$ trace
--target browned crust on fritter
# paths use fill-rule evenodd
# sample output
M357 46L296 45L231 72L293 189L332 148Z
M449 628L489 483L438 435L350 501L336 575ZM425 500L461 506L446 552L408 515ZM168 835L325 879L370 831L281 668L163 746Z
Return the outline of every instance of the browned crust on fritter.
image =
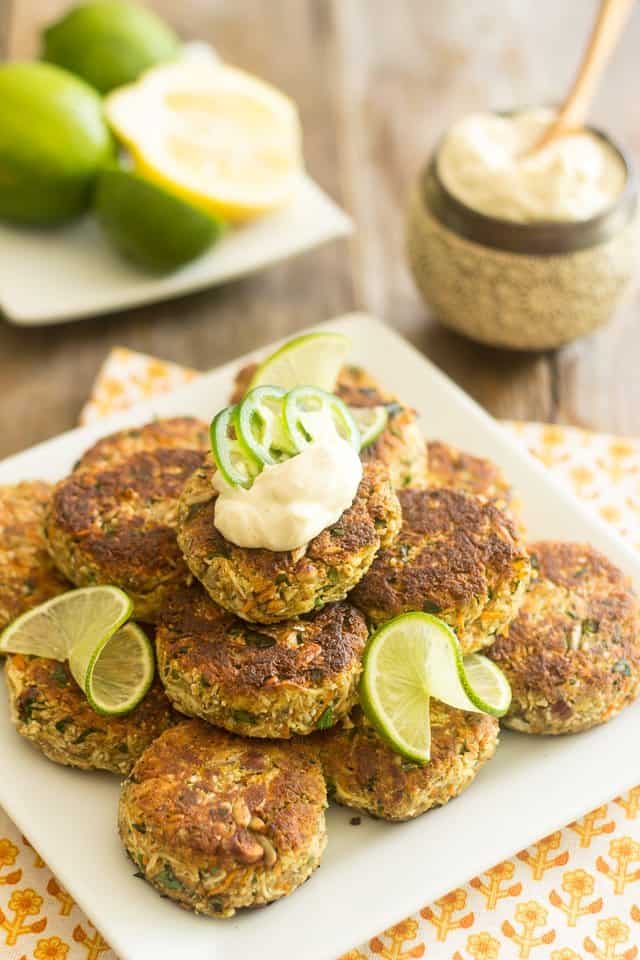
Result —
M27 481L14 485L0 487L0 631L21 614L71 587L54 565L48 552L42 531L44 516L54 486L50 484L39 481Z
M384 466L376 462L367 463L354 503L335 524L323 531L304 548L296 551L279 552L238 547L225 539L215 526L215 501L218 495L211 482L215 469L210 456L187 484L180 500L178 523L178 540L189 567L217 603L246 619L261 622L274 622L304 613L327 602L342 599L354 583L353 569L358 577L366 570L380 545L391 541L397 532L400 520L400 509ZM239 580L243 583L242 596L232 597L229 589Z
M427 442L428 477L429 487L448 487L461 490L485 498L499 509L506 510L511 506L514 491L497 466L486 458L478 457L437 440Z
M393 544L379 553L369 571L352 593L351 600L376 623L408 611L421 610L440 614L459 630L465 617L457 618L456 614L485 597L491 597L498 585L510 581L520 566L519 579L528 573L526 551L517 538L511 520L491 504L460 491L440 487L440 489L398 491L403 519L401 531Z
M99 583L111 583L119 586L132 596L138 618L156 620L169 586L188 580L188 572L177 544L175 532L178 498L188 478L202 461L203 454L196 450L176 448L158 449L133 454L109 467L85 467L76 471L56 486L46 518L45 531L50 551L57 564L76 585L83 586Z
M637 695L640 678L640 625L637 600L628 577L605 557L588 544L542 541L530 545L534 576L519 614L512 624L507 635L500 638L486 652L505 672L512 686L513 699L505 724L526 732L558 734L583 730L610 719Z
M102 769L126 775L148 745L177 719L160 683L156 681L140 704L130 713L121 717L105 717L95 712L71 675L68 665L51 659L14 654L7 657L6 674L10 697L12 719L19 733L36 745L48 758L58 763L85 769Z
M136 453L151 452L159 448L170 449L190 449L206 451L210 444L208 428L204 422L192 417L175 417L156 420L139 427L128 428L102 438L86 451L76 465L76 469L103 467L111 466Z
M318 612L305 617L276 624L253 626L222 610L201 590L194 586L188 595L188 605L171 601L158 630L169 657L187 670L194 669L210 682L221 682L238 690L249 692L262 689L266 685L273 688L283 685L313 687L349 668L363 651L368 635L366 623L362 614L346 602L332 603Z
M484 762L493 755L498 741L499 725L495 719L486 715L462 712L431 700L431 762L422 766L406 760L396 753L383 741L357 707L349 718L329 731L309 737L310 745L317 750L326 777L329 796L340 803L388 820L405 820L419 815L459 795L471 782Z
M319 612L273 625L251 625L224 611L198 586L194 585L172 597L156 636L159 669L169 696L183 713L201 717L232 732L261 737L284 737L311 732L323 716L328 724L349 712L357 697L357 686L361 670L361 656L369 634L364 617L352 606L344 602L331 604Z
M314 867L324 845L324 812L326 793L319 763L307 748L275 741L253 741L235 737L195 720L183 722L156 740L135 766L122 791L119 822L122 841L148 879L184 906L217 915L231 915L236 907L266 902L292 890L282 890L290 875L301 883ZM215 889L205 888L201 877L213 869L223 878ZM165 862L171 863L173 881L168 889L161 886ZM276 889L265 897L261 892L273 876ZM196 876L195 884L186 878Z

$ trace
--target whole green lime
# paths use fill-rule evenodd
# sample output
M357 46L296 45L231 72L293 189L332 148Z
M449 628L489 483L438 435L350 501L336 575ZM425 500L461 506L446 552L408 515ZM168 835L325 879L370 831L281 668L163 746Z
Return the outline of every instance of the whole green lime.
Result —
M21 224L54 224L75 216L88 205L98 168L113 158L113 141L103 117L101 99L91 87L73 75L56 67L39 63L10 63L0 67L0 218Z
M196 258L219 239L224 229L224 223L217 217L137 174L114 166L101 171L98 180L95 205L98 218L107 235L122 255L148 270L155 272L169 272Z
M120 85L133 82L145 70L158 63L176 57L180 42L171 29L153 12L143 7L120 0L97 0L73 8L67 14L44 30L42 58L65 68L78 75L104 94Z

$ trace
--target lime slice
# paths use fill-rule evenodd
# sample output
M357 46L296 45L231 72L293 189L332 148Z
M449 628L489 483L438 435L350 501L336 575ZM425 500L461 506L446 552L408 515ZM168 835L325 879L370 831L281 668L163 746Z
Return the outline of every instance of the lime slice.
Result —
M69 591L42 604L19 617L0 635L0 652L39 656L62 661L68 660L72 675L87 697L89 703L96 712L106 715L119 715L132 710L148 691L154 676L154 657L150 642L139 626L127 622L134 606L128 596L119 588L103 585Z
M383 405L369 407L350 407L349 409L360 433L360 444L361 450L372 444L385 429L388 422L389 417L387 408Z
M40 656L62 661L69 659L72 649L84 646L94 649L123 625L131 615L133 607L130 598L119 588L105 585L72 590L57 596L23 614L10 624L0 636L0 652Z
M97 713L105 715L120 715L130 711L139 704L148 691L153 680L155 667L153 648L146 634L137 624L129 622L105 640L102 646L93 651L88 659L73 658L70 664L73 675L77 681L84 670L82 685L90 705Z
M360 690L361 704L368 718L395 751L416 762L425 763L430 759L429 697L433 697L455 708L501 716L508 708L511 696L508 683L497 667L484 657L476 655L463 659L459 643L452 629L437 617L419 611L398 616L385 624L372 635L364 657L364 669Z
M296 386L305 385L314 386L330 392L334 390L339 372L351 345L350 339L345 335L334 332L323 332L304 335L287 342L259 366L252 379L249 389L266 384L290 390Z
M511 702L512 692L504 673L489 659L482 654L474 653L463 658L466 687L468 696L479 710L497 717L504 716L508 710Z

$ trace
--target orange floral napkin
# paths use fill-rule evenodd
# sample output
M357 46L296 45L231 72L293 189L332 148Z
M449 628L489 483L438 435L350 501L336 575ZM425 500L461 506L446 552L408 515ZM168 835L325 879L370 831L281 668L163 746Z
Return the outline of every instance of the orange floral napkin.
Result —
M640 785L477 877L345 955L341 960L408 960L422 957L438 960L633 960L640 955ZM4 813L0 809L0 960L117 960L112 951ZM528 423L505 423L507 429L640 550L640 440L618 438L571 428ZM82 412L81 422L87 424L156 393L166 391L193 379L198 373L120 348L112 351L99 376L91 399Z

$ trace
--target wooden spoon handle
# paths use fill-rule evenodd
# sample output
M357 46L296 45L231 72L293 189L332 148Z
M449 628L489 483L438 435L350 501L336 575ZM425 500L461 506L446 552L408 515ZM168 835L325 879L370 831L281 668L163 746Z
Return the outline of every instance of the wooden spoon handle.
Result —
M548 127L529 153L533 153L572 130L581 128L584 124L590 103L598 81L617 43L619 37L634 4L635 0L602 0L601 6L576 78L553 123Z

